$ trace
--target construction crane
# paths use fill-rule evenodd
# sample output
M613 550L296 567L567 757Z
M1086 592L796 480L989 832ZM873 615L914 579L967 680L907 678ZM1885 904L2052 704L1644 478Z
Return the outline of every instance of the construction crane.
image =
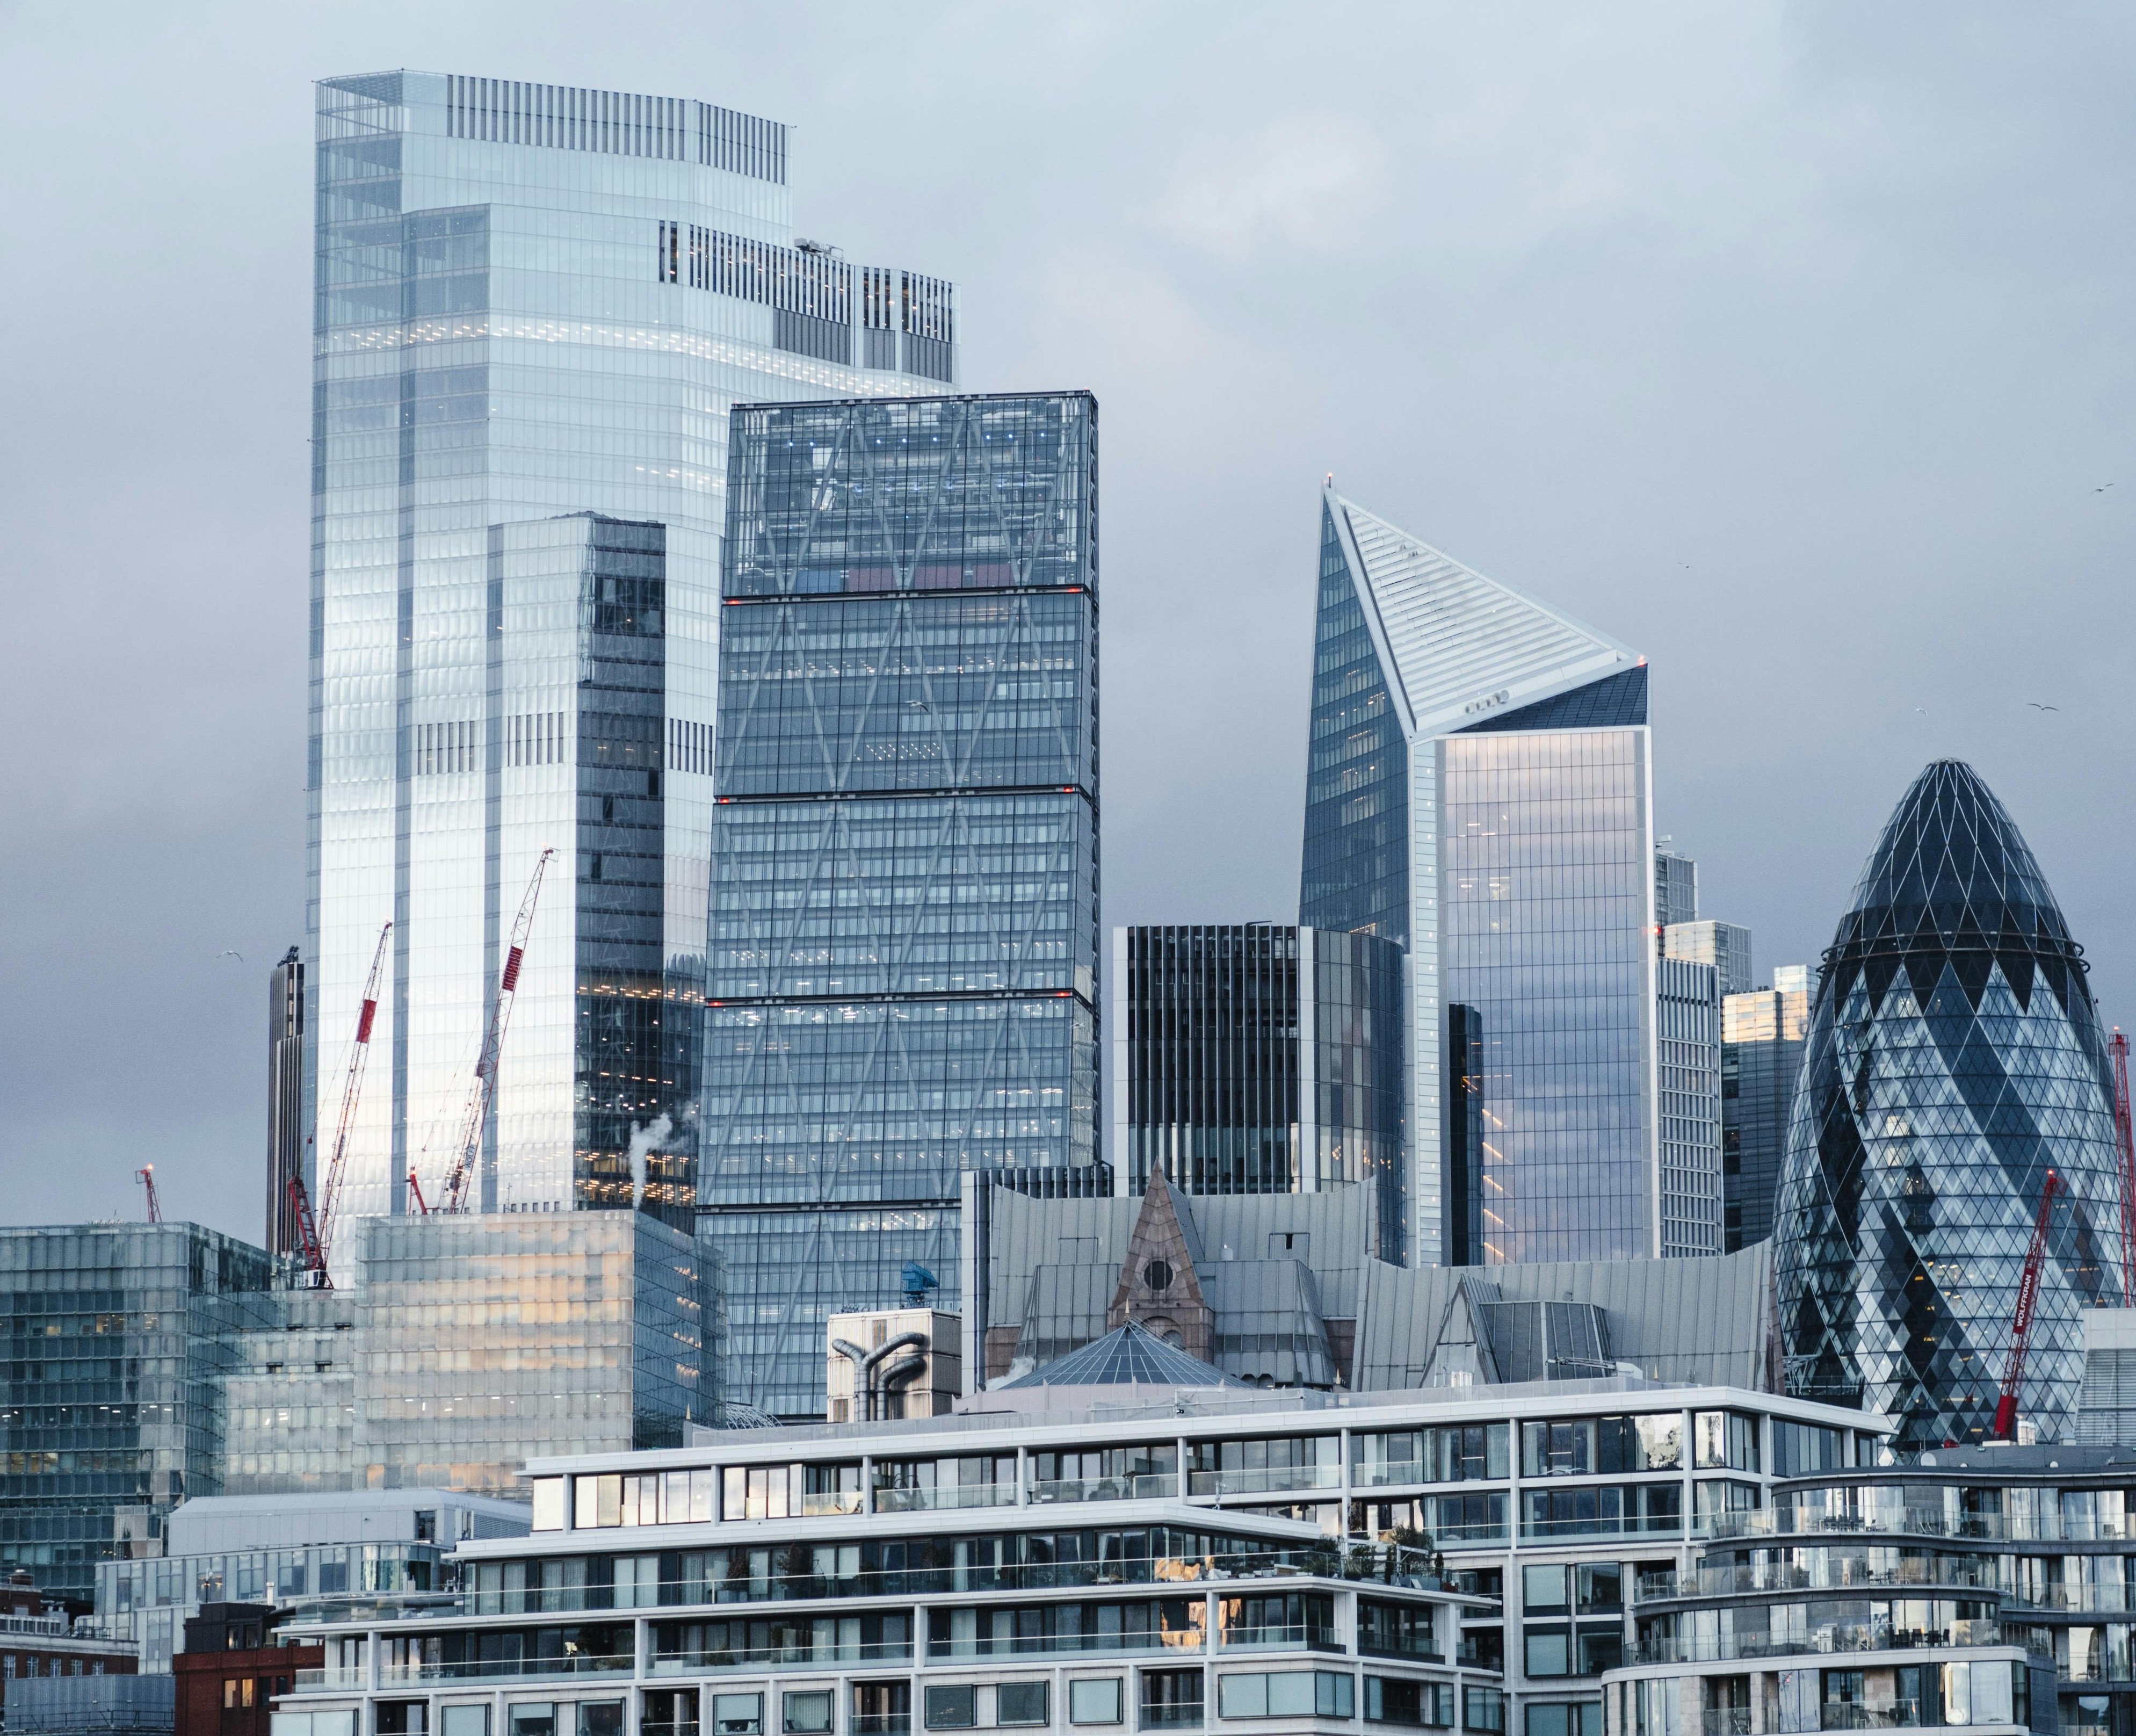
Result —
M289 1177L287 1189L303 1262L306 1288L332 1289L328 1262L338 1196L344 1175L347 1145L367 1065L386 947L393 926L390 920L382 926L366 984L346 1073L332 1152L322 1179L316 1219L300 1173Z
M415 1208L415 1215L429 1216L430 1208L422 1194L416 1171L411 1167L406 1179L407 1188L413 1199Z
M2136 1135L2132 1134L2131 1099L2129 1077L2129 1039L2117 1026L2110 1041L2114 1090L2114 1119L2121 1175L2124 1306L2136 1307Z
M153 1177L153 1165L148 1165L136 1170L136 1179L145 1188L149 1223L160 1224L163 1221Z
M539 858L515 920L487 1035L477 1064L474 1082L454 1151L454 1160L437 1210L452 1214L466 1211L468 1189L478 1167L480 1141L493 1099L501 1050L510 1018L539 892L546 868L556 851L549 848ZM411 1170L410 1187L420 1206L422 1197Z
M2021 1277L2012 1329L2012 1349L1995 1415L1992 1438L2001 1442L2013 1442L2028 1346L2028 1335L2036 1313L2041 1276L2046 1255L2053 1200L2061 1184L2057 1174L2050 1168L2043 1183L2036 1221Z

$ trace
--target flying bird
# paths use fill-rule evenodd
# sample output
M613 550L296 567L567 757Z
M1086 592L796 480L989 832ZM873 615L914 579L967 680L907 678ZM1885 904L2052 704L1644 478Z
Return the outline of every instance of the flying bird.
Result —
M931 712L931 707L924 700L915 699L905 702L906 708Z
M217 955L217 958L226 957L234 958L244 963L243 955L233 949L226 949Z
M2028 707L2045 712L2059 712L2059 707L2038 702L2027 702Z
M2114 486L2114 483L2110 483L2095 488L2094 493L2103 493Z
M1925 718L1929 715L1924 708L1918 707L1913 708L1918 713Z

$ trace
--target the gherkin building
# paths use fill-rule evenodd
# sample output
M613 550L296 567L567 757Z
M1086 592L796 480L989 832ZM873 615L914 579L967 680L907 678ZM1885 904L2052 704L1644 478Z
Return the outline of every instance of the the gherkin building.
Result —
M1823 960L1792 1120L1775 1228L1779 1315L1789 1392L1883 1412L1900 1422L1901 1451L1988 1437L2009 1355L2017 1290L2047 1170L2061 1176L2019 1409L2044 1442L2074 1437L2083 1359L2081 1308L2120 1302L2120 1209L2107 1054L2080 953L2030 850L2001 804L1969 765L1939 760L1916 778L1885 827Z

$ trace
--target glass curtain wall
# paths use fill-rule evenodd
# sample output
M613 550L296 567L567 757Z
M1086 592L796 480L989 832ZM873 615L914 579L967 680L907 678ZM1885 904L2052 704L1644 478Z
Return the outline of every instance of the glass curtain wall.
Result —
M823 1325L829 1314L896 1305L910 1261L938 1277L935 1306L954 1311L961 1172L1085 1169L1096 1161L1096 406L1084 394L932 401L746 407L734 415L712 862L701 1179L711 1233L729 1264L733 1395L784 1416L823 1414Z
M848 263L793 236L786 128L697 101L569 86L403 71L325 80L318 88L306 1045L308 1088L335 1102L381 926L393 921L385 987L341 1205L345 1216L405 1212L411 1169L433 1204L450 1169L517 913L542 850L551 849L468 1203L480 1210L551 1211L641 1202L686 1228L694 1211L692 1097L702 984L727 409L734 401L947 390L955 378L954 291L937 279Z

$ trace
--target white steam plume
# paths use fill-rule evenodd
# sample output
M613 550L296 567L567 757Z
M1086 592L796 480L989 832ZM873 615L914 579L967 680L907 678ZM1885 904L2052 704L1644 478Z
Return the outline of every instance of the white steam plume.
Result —
M641 1204L643 1199L647 1160L656 1147L666 1141L674 1131L672 1117L664 1112L653 1122L642 1127L634 1122L629 1148L629 1160L632 1179L634 1209Z

